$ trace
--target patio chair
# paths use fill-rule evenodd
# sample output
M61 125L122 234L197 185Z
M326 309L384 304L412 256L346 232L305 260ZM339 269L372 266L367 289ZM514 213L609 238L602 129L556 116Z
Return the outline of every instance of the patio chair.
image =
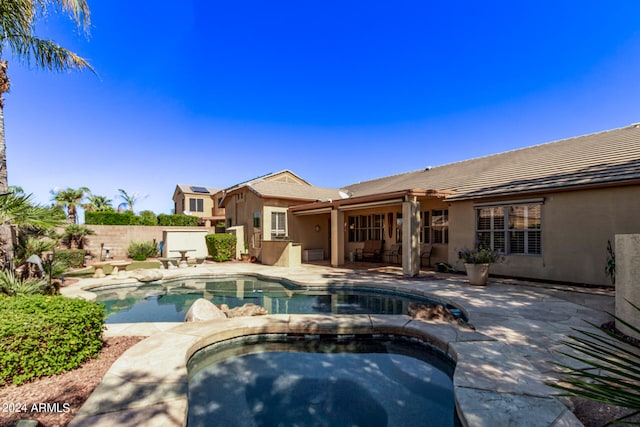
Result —
M420 257L421 263L420 261L421 266L423 265L422 260L426 258L428 262L428 267L431 267L431 258L433 247L431 244L422 244L420 248Z
M393 244L389 249L385 250L382 255L384 259L385 255L389 261L387 262L391 262L392 257L393 258L395 259L395 263L398 263L399 257L401 256L402 252L402 245L400 244Z
M382 251L384 240L366 240L364 243L364 247L356 249L356 256L359 261L365 260L382 261Z

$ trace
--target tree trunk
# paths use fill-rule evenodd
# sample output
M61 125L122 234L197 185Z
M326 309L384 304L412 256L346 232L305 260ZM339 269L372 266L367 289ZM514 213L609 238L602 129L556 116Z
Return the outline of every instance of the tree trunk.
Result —
M67 209L68 211L68 222L71 224L77 224L77 213L75 205L69 204Z
M0 58L0 197L4 197L8 191L7 163L6 160L6 145L4 125L4 116L3 112L4 106L4 94L9 91L9 81L7 73L7 69L8 63ZM0 269L6 269L13 270L13 260L14 256L13 245L13 235L12 228L10 223L2 223L0 226Z

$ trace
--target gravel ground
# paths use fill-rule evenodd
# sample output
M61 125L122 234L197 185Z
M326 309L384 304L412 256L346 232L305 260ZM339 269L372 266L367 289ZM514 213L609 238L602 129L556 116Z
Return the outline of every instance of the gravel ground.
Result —
M38 420L40 425L49 427L66 426L99 383L109 368L116 359L129 348L145 337L114 337L105 339L105 344L98 357L86 362L78 368L68 372L40 379L17 386L12 384L0 388L0 426L15 426L20 419Z

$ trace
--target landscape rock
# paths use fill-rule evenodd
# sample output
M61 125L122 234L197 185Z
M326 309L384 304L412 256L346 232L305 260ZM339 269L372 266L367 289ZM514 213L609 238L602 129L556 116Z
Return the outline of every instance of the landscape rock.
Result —
M408 315L416 319L444 321L452 323L457 323L455 316L446 308L439 304L410 303L408 306Z
M408 315L416 319L433 320L454 323L472 330L475 330L475 326L467 322L463 319L457 319L451 312L451 311L442 305L436 304L410 303L407 309Z
M208 300L203 298L199 298L192 304L185 317L185 322L194 322L211 320L222 319L227 319L227 315L219 308L214 304Z
M134 278L141 282L148 282L160 280L164 277L161 271L154 269L136 269L128 273L130 277Z
M235 307L231 309L225 304L221 304L220 308L229 318L236 317L247 317L254 316L267 315L268 311L264 307L251 303L247 303L240 307Z

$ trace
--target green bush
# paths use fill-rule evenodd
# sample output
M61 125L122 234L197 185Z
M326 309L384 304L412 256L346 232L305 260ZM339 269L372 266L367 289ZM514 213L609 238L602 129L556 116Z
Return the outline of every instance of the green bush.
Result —
M158 214L158 221L159 225L164 226L198 226L198 217L193 216L181 215L176 215Z
M84 263L84 258L86 254L83 249L66 249L64 250L60 250L55 252L56 261L67 268L83 267Z
M127 250L128 256L134 260L139 261L144 261L150 257L155 257L157 254L157 247L156 243L152 241L139 242L135 242L135 241L130 243Z
M158 225L158 219L154 212L150 211L146 210L148 211L142 211L137 217L137 224L139 225L154 226Z
M20 384L30 379L57 374L75 368L88 359L97 355L102 347L102 333L105 310L102 305L81 299L73 299L60 296L23 295L11 297L0 297L0 386L9 383Z
M124 212L85 212L85 224L100 225L136 225L137 218L133 212L126 211Z
M213 257L214 261L219 262L227 261L231 260L235 252L237 240L236 236L231 234L209 234L205 236L208 253Z

